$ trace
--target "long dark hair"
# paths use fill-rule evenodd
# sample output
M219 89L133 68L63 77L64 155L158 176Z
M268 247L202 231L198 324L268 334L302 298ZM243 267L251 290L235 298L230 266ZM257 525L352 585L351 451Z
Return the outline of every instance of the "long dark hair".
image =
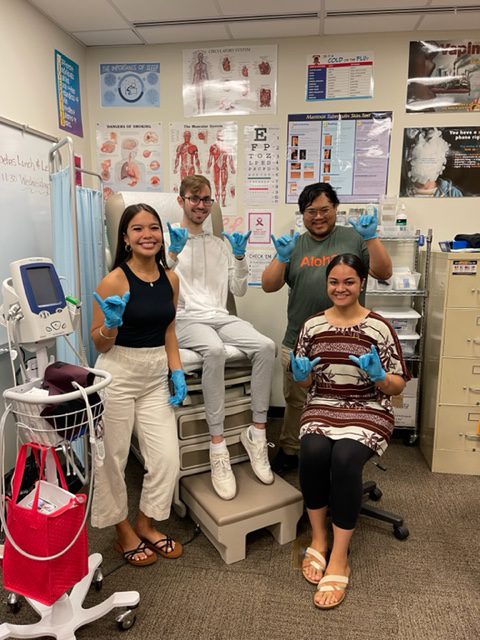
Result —
M368 276L368 271L366 267L362 261L359 257L353 254L349 253L345 253L336 255L331 261L326 268L326 278L328 279L330 273L334 267L342 264L351 267L357 274L362 282L366 280Z
M131 254L126 250L124 236L127 232L128 226L133 217L142 211L145 211L153 215L158 221L163 237L163 228L161 220L158 214L154 208L144 203L129 205L124 211L121 217L118 228L116 252L112 270L119 266L123 262L127 261ZM164 269L168 269L166 261L165 246L163 241L161 248L155 257L157 263L162 265Z
M299 211L303 214L306 208L312 204L316 198L323 194L328 198L332 205L339 205L339 200L336 192L329 183L319 182L306 186L301 193L298 200Z

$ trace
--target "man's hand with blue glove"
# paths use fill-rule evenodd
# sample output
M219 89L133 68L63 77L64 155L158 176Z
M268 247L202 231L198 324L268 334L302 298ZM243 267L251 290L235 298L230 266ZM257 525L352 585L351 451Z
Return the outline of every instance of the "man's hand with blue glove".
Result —
M185 379L185 372L180 369L171 371L171 378L174 388L175 394L169 397L169 403L175 406L180 406L185 398L187 394L187 385Z
M377 226L378 228L378 217L377 210L375 207L374 213L365 213L361 215L358 221L352 220L348 220L349 224L360 234L365 241L371 240L378 237Z
M170 238L169 252L176 254L179 254L183 249L188 239L189 234L187 228L177 227L172 227L170 223L171 222L167 222Z
M104 299L95 291L93 295L96 301L97 301L103 312L105 317L104 323L106 328L111 329L120 327L123 323L123 315L130 296L130 291L128 291L121 297L117 295L111 296Z
M299 232L295 232L293 236L288 235L290 234L285 234L277 238L272 234L271 238L277 253L277 259L281 262L285 263L289 263L295 246L299 236Z
M365 371L373 382L380 382L386 379L386 373L382 366L382 365L376 346L372 345L370 352L358 357L349 354L349 359L355 363L364 371Z
M249 230L248 232L244 234L237 232L230 234L226 232L222 232L222 235L226 237L231 244L234 256L239 259L243 258L246 252L246 248L248 240L253 230Z
M295 356L293 352L290 352L291 372L292 370L293 377L296 382L299 382L307 380L311 373L314 367L320 362L321 358L319 357L315 358L312 360L305 356Z

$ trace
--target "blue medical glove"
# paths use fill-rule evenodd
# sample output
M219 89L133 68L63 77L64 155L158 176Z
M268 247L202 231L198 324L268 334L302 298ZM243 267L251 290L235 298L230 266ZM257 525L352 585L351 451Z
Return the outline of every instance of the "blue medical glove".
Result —
M358 357L349 354L349 359L356 363L361 369L365 371L373 382L377 382L385 380L387 374L383 368L381 362L376 346L372 345L370 352Z
M286 234L282 235L277 239L272 233L271 238L277 253L277 257L280 262L286 263L290 262L291 256L299 236L299 232L295 232L293 236Z
M130 296L130 291L128 291L121 297L117 295L107 297L106 299L102 299L100 295L95 291L93 295L103 311L105 318L104 323L106 328L110 329L119 327L123 324L123 320L122 320L126 305L128 303Z
M171 379L174 387L175 395L169 397L169 403L175 406L180 406L185 398L187 394L187 385L185 379L185 372L180 369L171 372Z
M170 223L167 222L170 238L169 252L173 253L178 254L183 250L188 239L188 229L179 227L172 227Z
M305 356L300 356L296 357L293 352L290 352L291 370L295 381L304 381L308 378L311 373L313 368L320 362L321 358L319 357L315 358L312 360Z
M354 220L349 219L348 222L362 237L366 241L373 239L378 237L377 229L378 223L378 217L377 210L376 207L373 214L368 213L362 214L357 222Z
M238 258L243 258L246 252L246 248L248 240L251 234L252 230L250 230L244 234L237 232L230 234L222 231L222 235L226 237L231 244L234 256Z

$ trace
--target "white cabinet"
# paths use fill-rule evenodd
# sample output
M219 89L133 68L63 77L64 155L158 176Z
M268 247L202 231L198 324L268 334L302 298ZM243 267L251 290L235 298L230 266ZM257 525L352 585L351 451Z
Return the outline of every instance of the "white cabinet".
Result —
M480 253L456 252L451 253L433 253L431 262L432 286L428 304L429 326L425 348L425 379L421 420L420 447L432 471L480 475Z

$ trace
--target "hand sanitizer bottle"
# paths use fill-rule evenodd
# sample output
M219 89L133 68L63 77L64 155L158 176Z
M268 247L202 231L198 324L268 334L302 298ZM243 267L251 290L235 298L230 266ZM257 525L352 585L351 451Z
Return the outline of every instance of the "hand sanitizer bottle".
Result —
M407 217L404 204L402 204L399 211L397 211L395 222L396 226L406 228L407 226Z

